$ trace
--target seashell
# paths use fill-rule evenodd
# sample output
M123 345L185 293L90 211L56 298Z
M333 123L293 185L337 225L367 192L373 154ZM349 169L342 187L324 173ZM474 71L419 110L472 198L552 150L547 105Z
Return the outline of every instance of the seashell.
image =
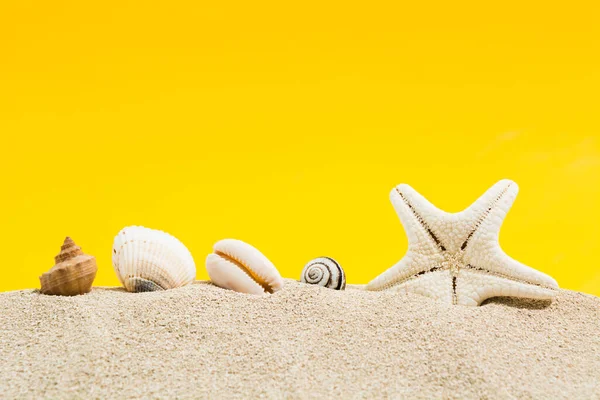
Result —
M164 232L139 226L130 226L121 230L114 239L112 261L114 269L122 285L130 292L142 292L166 290L176 288L187 285L195 280L196 270L195 263L188 249L176 238Z
M212 283L220 287L244 293L255 294L273 293L283 288L283 279L274 265L258 250L252 246L239 240L231 239L225 239L216 243L213 247L214 253L209 254L206 259L206 268Z
M56 265L39 277L41 286L41 293L51 295L57 295L70 296L84 294L90 292L94 280L97 272L97 267L95 257L84 254L80 247L76 245L70 237L66 237L59 253L55 258Z
M311 261L304 266L301 276L301 282L310 284L314 284L328 288L338 290L344 290L346 285L345 273L341 267L334 259L327 257L320 257Z

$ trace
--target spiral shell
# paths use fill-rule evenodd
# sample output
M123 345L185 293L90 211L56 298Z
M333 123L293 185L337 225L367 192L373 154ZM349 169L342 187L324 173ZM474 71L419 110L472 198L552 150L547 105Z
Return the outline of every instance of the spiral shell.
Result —
M319 257L307 263L303 269L301 276L301 282L310 284L314 284L336 290L344 290L346 285L345 273L338 263L334 259L327 257Z
M164 232L138 226L131 226L121 230L114 239L112 259L114 269L120 281L129 292L141 292L165 290L184 286L194 281L196 273L195 263L188 249L176 238Z
M97 272L97 267L95 257L84 254L80 247L76 245L70 237L67 237L61 247L61 251L55 258L56 265L47 272L43 274L39 277L41 286L40 292L44 294L70 296L88 293L90 291Z

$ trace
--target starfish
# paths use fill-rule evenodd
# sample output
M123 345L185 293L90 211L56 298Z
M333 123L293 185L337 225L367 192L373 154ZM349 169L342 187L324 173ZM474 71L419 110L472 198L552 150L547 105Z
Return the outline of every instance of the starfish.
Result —
M558 284L553 278L513 259L502 250L498 242L500 227L518 192L517 184L509 180L501 180L493 186L468 208L458 213L447 213L437 208L408 185L402 184L394 188L390 195L392 203L407 233L408 239L408 250L403 258L368 284L366 290L383 290L392 288L408 292L422 294L451 304L477 306L489 297L505 296L541 299L551 299L557 294Z

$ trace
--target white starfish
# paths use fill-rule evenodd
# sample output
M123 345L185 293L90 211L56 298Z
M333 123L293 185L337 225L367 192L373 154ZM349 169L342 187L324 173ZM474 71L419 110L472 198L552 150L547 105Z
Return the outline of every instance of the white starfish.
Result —
M518 192L517 184L509 180L502 180L493 186L468 208L458 213L448 213L438 209L408 185L402 184L393 189L390 196L394 207L407 233L408 239L408 251L398 263L381 274L367 285L367 290L381 290L394 288L435 298L453 304L475 306L481 304L487 298L499 296L522 297L540 299L551 299L557 294L558 285L553 278L518 262L504 253L498 242L500 227Z

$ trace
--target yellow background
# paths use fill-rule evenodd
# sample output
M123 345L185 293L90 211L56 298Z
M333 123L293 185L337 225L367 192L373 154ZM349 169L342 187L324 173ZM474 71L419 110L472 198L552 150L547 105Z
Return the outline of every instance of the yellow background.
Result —
M514 179L522 189L501 231L501 244L510 256L554 276L562 287L600 295L599 234L600 210L600 34L598 6L571 1L559 9L550 2L481 2L213 1L101 1L22 1L0 4L0 94L1 242L0 291L39 286L38 275L50 268L64 238L68 234L89 254L96 255L100 267L95 285L118 285L110 260L113 236L126 225L137 224L168 231L182 240L196 258L199 279L207 279L203 260L216 240L233 236L255 245L273 261L285 277L298 278L304 263L318 255L335 257L346 270L349 283L365 283L399 260L406 249L406 237L387 196L396 183L408 183L442 209L461 211L500 178Z

